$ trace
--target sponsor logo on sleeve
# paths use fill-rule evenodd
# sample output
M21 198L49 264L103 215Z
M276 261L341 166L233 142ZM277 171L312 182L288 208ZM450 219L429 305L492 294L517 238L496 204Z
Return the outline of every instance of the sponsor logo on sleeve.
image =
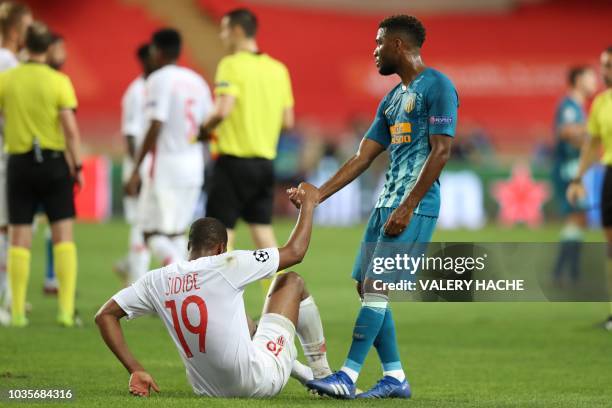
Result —
M430 116L429 121L430 125L449 125L453 123L453 118L450 116Z

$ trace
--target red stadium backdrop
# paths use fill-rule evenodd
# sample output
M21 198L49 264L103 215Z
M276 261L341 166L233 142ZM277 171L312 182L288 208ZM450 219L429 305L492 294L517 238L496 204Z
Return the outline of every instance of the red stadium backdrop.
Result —
M588 1L566 0L523 6L507 14L439 15L421 16L429 33L423 52L426 63L445 71L454 81L461 95L460 124L464 127L483 126L499 146L525 146L535 138L550 137L550 125L555 104L565 88L565 71L570 64L596 63L601 50L612 42L612 3L608 1ZM383 16L361 15L300 9L278 6L250 5L262 21L259 39L262 50L284 61L289 67L293 78L297 114L304 119L313 119L336 130L354 116L363 115L371 116L380 98L396 81L395 77L381 78L375 70L372 54L377 23ZM68 37L70 60L65 69L73 78L81 103L80 117L92 142L100 141L100 137L118 137L119 102L122 91L138 72L132 51L138 43L147 38L153 29L165 23L151 18L143 8L128 5L118 0L53 2L35 0L30 2L35 12ZM245 3L233 0L197 0L203 12L218 19L225 11ZM206 44L188 44L192 47L206 47ZM205 73L209 79L215 73Z

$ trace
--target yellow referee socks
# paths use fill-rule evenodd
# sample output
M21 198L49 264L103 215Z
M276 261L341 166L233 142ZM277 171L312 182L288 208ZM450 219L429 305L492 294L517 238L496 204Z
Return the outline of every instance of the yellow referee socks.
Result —
M77 260L76 247L74 242L62 242L54 245L53 249L54 261L54 265L58 282L58 300L59 304L58 323L71 328L74 324L74 311L76 284L77 268Z
M30 250L22 247L15 247L11 246L8 251L7 268L12 297L12 304L11 308L12 312L12 325L18 327L23 327L27 325L27 321L25 313L25 309L26 295L30 269Z

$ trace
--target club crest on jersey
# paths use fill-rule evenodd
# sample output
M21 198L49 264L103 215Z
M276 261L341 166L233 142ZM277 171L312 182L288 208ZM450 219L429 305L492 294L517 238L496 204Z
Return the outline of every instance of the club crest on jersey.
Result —
M261 262L266 262L269 258L270 257L268 253L266 251L262 250L257 250L253 252L253 256L255 257L256 261Z
M407 102L405 107L405 111L408 113L409 113L415 108L416 104L416 97L417 97L416 93L409 93L407 96Z

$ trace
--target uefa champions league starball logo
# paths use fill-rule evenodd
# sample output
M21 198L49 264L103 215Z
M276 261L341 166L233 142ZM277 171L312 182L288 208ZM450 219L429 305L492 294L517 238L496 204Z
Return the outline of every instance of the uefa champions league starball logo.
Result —
M269 258L270 257L268 253L266 251L262 250L257 250L253 252L253 255L258 262L266 262Z

